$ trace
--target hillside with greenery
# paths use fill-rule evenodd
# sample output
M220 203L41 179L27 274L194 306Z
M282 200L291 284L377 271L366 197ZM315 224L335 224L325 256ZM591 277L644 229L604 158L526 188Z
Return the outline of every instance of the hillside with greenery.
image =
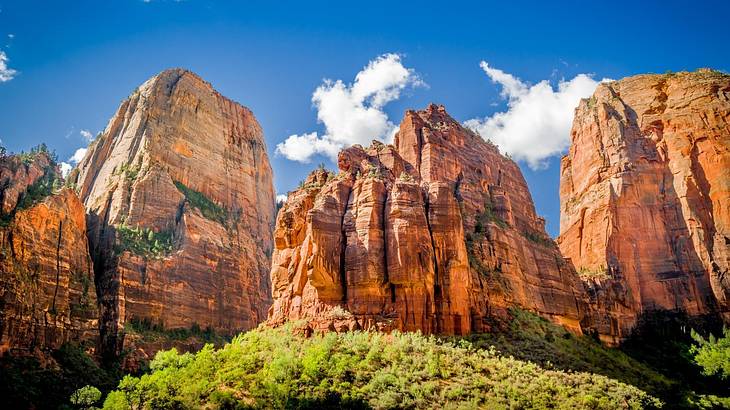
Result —
M500 354L494 349L481 349L464 340L451 342L412 333L385 334L372 332L329 333L306 338L294 332L295 324L278 329L260 328L240 335L220 350L209 345L195 354L179 354L174 350L159 353L150 365L151 372L140 377L127 376L120 383L118 389L108 395L104 403L104 409L151 408L359 408L529 408L602 409L659 407L660 401L637 388L604 376L590 373L548 369L537 364Z
M718 327L711 321L698 319L692 320L679 313L659 312L642 317L633 334L618 348L609 348L590 337L585 336L579 337L537 315L517 309L512 309L510 322L498 324L498 332L471 335L466 338L476 347L493 348L503 354L522 360L534 362L544 368L600 374L636 387L662 400L665 408L730 408L730 384L714 373L721 373L722 363L730 367L730 337L704 339L700 334L711 334ZM705 369L702 360L709 364ZM698 344L701 339L705 344Z

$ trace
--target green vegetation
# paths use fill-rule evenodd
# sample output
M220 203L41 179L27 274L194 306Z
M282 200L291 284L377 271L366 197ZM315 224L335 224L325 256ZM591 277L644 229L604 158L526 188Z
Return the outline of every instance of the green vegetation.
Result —
M364 174L366 178L373 178L375 179L382 180L384 177L382 170L379 166L374 166L370 164L368 164Z
M124 224L116 225L117 236L118 240L115 249L115 253L120 254L125 251L129 251L137 255L149 258L161 258L173 251L173 235L170 231L156 232L150 229L137 227L130 227Z
M93 284L91 278L87 275L81 272L72 272L71 278L74 281L81 284L82 289L82 293L78 301L70 304L71 313L75 316L83 316L92 311L93 307L89 295L90 290Z
M102 394L100 390L95 387L87 385L75 391L70 397L70 401L74 408L81 409L85 410L96 409L95 405L98 404L101 399Z
M606 279L610 278L607 268L604 266L600 266L594 269L589 268L585 266L578 268L578 274L583 280Z
M688 343L688 321L686 317L672 313L655 313L642 317L635 333L619 348L607 348L593 338L585 336L576 336L536 315L519 309L511 309L511 321L495 324L499 330L493 333L472 335L466 338L477 347L486 348L493 346L497 351L520 360L531 361L545 368L600 374L636 387L662 400L668 408L730 408L730 399L717 396L730 396L727 385L717 378L703 377L687 353L690 347Z
M536 233L530 231L521 232L524 237L532 242L544 247L554 247L555 243L552 239L542 234Z
M434 407L459 408L589 408L593 409L640 408L660 405L657 400L636 388L599 375L545 369L536 364L498 355L492 350L479 349L464 341L451 343L413 333L396 333L358 332L317 334L310 338L296 335L291 324L279 329L260 328L240 335L219 351L208 345L196 354L179 354L173 350L158 353L150 365L151 373L138 377L127 376L105 400L104 409L155 408L220 408L430 408Z
M38 410L57 409L68 403L73 393L87 385L93 385L104 393L113 389L121 377L119 370L115 367L108 370L101 369L84 351L83 347L72 344L66 344L59 349L51 352L52 361L43 366L36 357L3 356L0 360L0 397L2 397L2 407L9 409L25 409L34 408Z
M473 232L466 234L466 244L469 263L472 269L484 276L493 278L498 280L500 285L506 289L508 285L507 281L500 280L499 270L491 269L485 265L477 254L476 249L485 239L487 232L487 227L489 223L493 223L502 228L507 228L509 225L494 212L493 204L489 201L485 201L485 210L475 216L475 226ZM464 213L463 208L463 204L460 200L459 205L463 216Z
M137 318L133 318L125 323L125 333L140 335L145 342L166 341L188 341L195 339L208 343L212 343L220 347L231 339L218 334L210 327L203 329L197 324L193 324L190 328L181 328L169 329L160 323L154 323L148 318L141 319Z
M29 152L22 151L21 153L17 154L20 159L24 164L29 165L33 163L40 155L46 155L53 166L57 163L57 156L55 152L50 150L45 143L42 143L32 148Z
M55 164L53 163L44 169L44 174L28 187L24 193L22 193L14 210L6 214L0 211L0 226L8 226L18 211L30 208L46 199L46 198L62 188L62 182L54 168ZM38 154L36 152L32 158L34 161ZM30 155L28 154L19 154L22 155Z
M706 339L692 329L691 336L696 343L690 348L690 352L693 356L694 360L703 370L703 374L710 376L717 375L723 379L730 379L730 329L725 328L723 331L723 337L717 338L712 334Z
M126 163L123 164L113 172L113 175L123 176L126 180L131 182L136 180L141 170L141 164L131 165Z
M411 182L414 180L412 176L409 174L405 172L402 172L399 177L399 180L402 181L407 182Z
M193 207L199 210L205 218L225 225L229 215L225 209L211 200L202 193L189 187L178 181L173 182L177 188L185 197L188 203Z
M476 215L475 229L475 233L482 233L485 229L485 225L491 222L495 223L499 227L504 229L509 226L507 222L503 220L500 216L495 213L494 206L491 202L485 200L485 208L483 212Z

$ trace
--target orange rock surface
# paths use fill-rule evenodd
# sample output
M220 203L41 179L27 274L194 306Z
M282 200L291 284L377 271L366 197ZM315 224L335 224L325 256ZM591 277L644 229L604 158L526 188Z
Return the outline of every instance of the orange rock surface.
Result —
M560 249L588 281L597 329L615 342L626 336L642 312L658 309L681 309L692 315L721 312L727 315L730 293L730 125L730 76L708 70L664 75L641 75L599 85L592 98L582 101L577 109L571 133L572 142L569 152L562 160L560 193L561 217Z
M191 327L195 324L224 333L232 333L252 328L264 319L271 300L268 278L269 257L272 247L271 231L274 220L274 198L271 169L261 128L250 110L222 96L207 83L189 71L175 69L165 71L145 82L123 102L105 130L92 145L73 177L88 212L91 243L99 287L103 294L102 313L104 345L119 349L121 342L115 338L124 323L134 319L145 320L171 328ZM130 246L126 239L131 229L142 233ZM147 253L155 242L161 246ZM131 245L141 245L142 252Z
M406 112L393 146L374 142L368 149L356 145L339 153L339 174L317 169L298 190L291 192L277 219L274 235L275 246L271 274L274 303L269 312L269 323L276 325L288 320L307 319L309 330L383 329L418 330L428 333L462 334L489 330L495 316L504 315L508 307L517 306L540 313L580 333L580 320L586 309L582 284L572 266L564 261L555 244L544 232L544 221L536 215L531 197L518 166L490 144L452 119L441 106L431 105L425 110Z
M84 206L72 190L66 188L52 194L54 183L61 177L46 154L38 154L26 163L16 156L0 157L0 178L2 182L0 193L3 203L0 239L0 352L11 350L31 350L35 348L57 348L67 341L95 341L98 334L97 307L93 271L89 257Z

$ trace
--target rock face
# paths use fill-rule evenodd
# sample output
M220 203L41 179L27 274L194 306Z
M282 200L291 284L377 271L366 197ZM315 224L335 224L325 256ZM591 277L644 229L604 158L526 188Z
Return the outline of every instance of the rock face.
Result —
M0 353L15 349L57 348L67 341L94 341L98 335L96 293L86 234L85 209L75 193L69 189L60 189L60 175L47 153L42 152L20 156L0 156L0 202L2 202L0 234Z
M220 95L210 85L189 71L174 69L165 71L145 82L123 102L103 133L95 141L71 178L76 184L89 215L89 232L98 284L103 295L101 302L103 344L107 350L117 349L122 345L116 337L125 321L144 320L167 328L208 327L219 332L230 333L252 328L264 319L271 300L267 277L272 246L271 231L274 220L274 197L271 171L261 128L250 110Z
M593 97L582 101L577 109L571 134L572 142L569 153L562 159L560 192L561 208L560 249L575 265L589 285L599 332L611 336L615 342L628 334L640 313L657 309L681 309L692 315L721 312L728 315L730 287L730 125L730 76L707 70L666 75L642 75L599 85Z
M579 332L586 304L582 297L584 289L576 273L544 231L544 220L536 216L531 196L518 166L479 136L466 129L448 115L442 106L431 105L424 111L408 111L392 146L375 142L368 148L354 146L339 153L339 174L317 169L288 199L278 216L274 236L275 245L271 274L274 304L269 312L269 322L275 325L291 319L307 319L310 329L347 329L362 328L418 330L428 333L462 334L489 330L492 319L513 305L535 311Z

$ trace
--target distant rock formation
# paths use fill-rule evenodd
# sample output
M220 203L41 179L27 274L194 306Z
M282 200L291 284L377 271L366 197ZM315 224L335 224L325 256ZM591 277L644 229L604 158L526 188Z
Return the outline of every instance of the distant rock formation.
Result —
M442 106L430 105L425 111L407 111L392 146L375 142L368 148L354 146L339 153L339 174L318 170L312 173L300 188L290 193L278 216L274 235L275 245L271 274L274 302L269 314L269 323L276 325L288 320L307 319L309 330L394 329L432 333L459 334L488 331L496 316L503 316L511 305L535 311L578 332L587 307L583 286L573 267L563 259L556 245L544 231L544 220L537 216L525 181L517 165L483 139L451 118Z
M69 341L90 341L93 345L98 335L97 306L93 272L87 244L85 213L83 206L72 190L61 188L59 171L47 152L39 151L31 154L0 156L0 242L0 354L10 351L56 348Z
M77 169L68 177L76 186L88 212L89 234L98 287L102 295L101 304L103 345L108 352L121 347L117 336L123 324L131 320L144 320L168 328L189 328L195 325L224 333L232 333L252 328L264 319L271 300L268 276L275 208L271 169L261 128L250 110L222 96L195 74L180 68L163 72L144 83L123 102L103 133L95 140Z
M569 152L562 160L560 193L561 201L561 234L558 241L563 254L571 260L588 283L595 323L600 333L611 336L614 343L628 334L641 313L657 309L681 309L692 315L720 312L728 319L730 286L730 76L709 70L695 72L660 75L641 75L599 85L593 96L582 101L577 109L571 134L572 142Z

